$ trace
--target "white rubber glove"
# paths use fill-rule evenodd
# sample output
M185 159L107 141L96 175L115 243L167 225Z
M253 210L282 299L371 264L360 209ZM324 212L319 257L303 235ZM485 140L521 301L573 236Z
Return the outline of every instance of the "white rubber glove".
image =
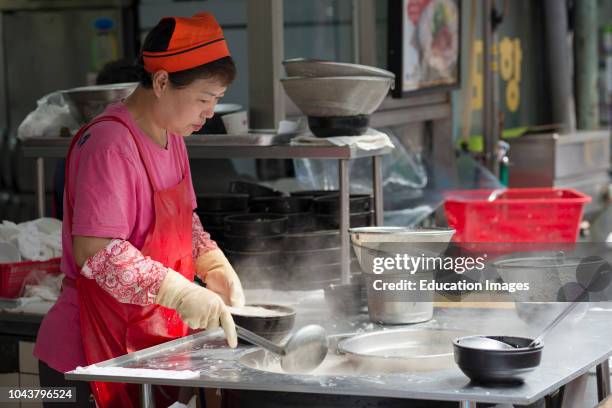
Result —
M223 253L220 249L213 249L199 256L195 262L196 273L206 284L207 288L219 295L228 306L240 307L245 305L245 297L241 283L235 271Z
M192 329L206 329L210 330L218 328L220 323L225 333L229 346L233 348L237 347L237 337L235 325L231 315L222 300L217 294L190 281L174 270L169 270L162 283L156 298L156 303L162 306L176 310L184 322Z

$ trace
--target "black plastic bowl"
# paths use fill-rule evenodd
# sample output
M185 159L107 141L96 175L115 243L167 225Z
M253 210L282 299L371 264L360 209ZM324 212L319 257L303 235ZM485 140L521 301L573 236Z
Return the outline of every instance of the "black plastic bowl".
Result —
M334 264L339 263L341 259L340 253L342 249L338 248L328 248L316 250L290 251L283 251L284 264L288 267L300 267L307 266L311 267L316 266Z
M243 252L280 251L283 247L283 242L286 235L278 235L257 237L257 239L246 239L241 236L236 236L229 234L224 234L225 248L226 248L232 251Z
M235 269L248 268L256 268L282 265L283 261L280 251L244 252L230 250L226 249L225 254Z
M469 337L484 337L482 336L467 336L453 340L454 357L455 361L464 374L470 378L473 382L485 384L492 383L505 383L522 382L526 374L532 371L540 364L543 344L530 348L526 347L534 340L529 338L505 336L484 336L511 344L518 348L506 350L492 350L463 346L461 342Z
M255 197L268 196L279 196L283 193L271 188L254 183L241 181L234 181L230 183L229 190L230 193L241 193L248 194L251 198Z
M212 240L217 241L223 241L224 239L224 227L205 227L205 231L209 233Z
M256 212L283 213L283 214L292 213L301 213L310 211L312 201L312 197L303 197L295 196L291 197L281 196L275 196L273 197L259 197L251 199L249 205L251 211Z
M197 215L199 216L203 226L205 230L208 230L210 227L223 228L225 224L225 217L242 214L247 214L247 210L226 212L207 212L196 210Z
M338 213L334 214L315 214L316 223L319 228L324 229L335 229L339 228L340 221L339 219L340 217ZM354 213L350 214L350 227L354 228L361 227L369 226L372 224L372 220L373 212L365 212L361 213Z
M303 190L301 191L295 191L290 193L290 196L305 197L319 197L321 196L339 194L339 190Z
M308 125L311 131L315 136L320 137L349 136L356 136L364 134L367 131L369 123L369 115L357 115L353 116L342 116L324 117L308 116Z
M226 234L245 237L262 236L268 236L286 234L288 226L288 221L287 216L262 213L249 214L229 216L224 219L225 229Z
M279 214L287 216L288 220L288 233L302 233L316 230L316 220L311 212L304 212L302 213Z
M336 228L335 230L325 230L309 232L290 234L286 235L286 238L284 242L284 249L288 251L297 251L323 249L340 246L340 236L339 232Z
M316 214L338 214L340 207L340 197L336 194L316 197L313 200L313 209ZM372 196L365 194L351 194L349 198L349 210L350 214L357 213L369 212L372 208Z
M281 341L292 331L295 321L296 311L288 306L269 304L251 304L247 306L255 306L285 313L281 316L261 317L263 316L247 316L236 314L232 314L233 319L236 324L261 336L273 342L277 343Z
M197 196L197 210L203 212L223 212L246 211L248 208L249 198L249 194L216 193L213 193L211 194L203 194Z

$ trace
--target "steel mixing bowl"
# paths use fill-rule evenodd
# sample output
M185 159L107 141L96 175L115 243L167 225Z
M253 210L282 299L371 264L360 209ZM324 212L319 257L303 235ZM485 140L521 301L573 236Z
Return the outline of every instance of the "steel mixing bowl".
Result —
M134 90L138 84L137 82L131 82L129 83L123 83L89 86L74 88L62 91L62 93L75 119L81 123L85 123L89 122L102 112L108 105L121 100L130 95Z
M366 76L383 77L395 79L395 74L389 71L382 69L365 65L338 62L314 59L297 58L286 60L282 62L286 72L289 77L324 77L347 76Z
M307 116L322 117L368 115L375 111L386 97L394 80L390 78L366 76L337 76L333 77L291 77L280 79L287 94L300 110Z

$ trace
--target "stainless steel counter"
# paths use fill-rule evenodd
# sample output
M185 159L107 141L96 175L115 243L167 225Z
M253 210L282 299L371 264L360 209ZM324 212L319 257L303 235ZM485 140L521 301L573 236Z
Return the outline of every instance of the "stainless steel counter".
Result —
M529 404L542 398L598 365L601 392L607 396L609 385L608 357L612 354L612 309L603 309L599 307L575 312L570 319L553 330L546 339L541 366L528 376L524 384L508 386L482 386L471 384L455 365L443 371L372 375L346 375L324 376L280 374L248 368L238 361L241 357L255 348L248 346L240 346L234 350L227 348L219 331L208 333L204 332L97 364L102 367L117 367L199 371L199 377L188 379L154 378L136 375L128 370L115 375L102 375L67 373L66 378L73 380L88 380L115 381L142 384L162 384L182 386L362 396L416 399L440 401L456 401L464 408L475 402ZM542 328L542 321L531 326L519 319L513 309L437 308L432 321L412 327L419 328L450 328L474 331L476 333L522 335L533 336ZM329 333L379 330L383 327L368 322L367 315L344 318L328 314L323 308L312 307L308 309L299 309L297 327L314 321L327 327Z

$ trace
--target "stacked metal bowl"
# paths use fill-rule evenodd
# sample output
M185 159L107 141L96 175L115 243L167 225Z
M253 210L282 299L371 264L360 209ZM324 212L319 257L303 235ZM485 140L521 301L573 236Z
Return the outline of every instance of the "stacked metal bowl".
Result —
M62 93L75 119L84 124L91 121L98 115L110 104L121 100L129 96L137 86L137 82L122 83L103 85L97 85L74 88L62 91Z
M314 135L319 137L348 136L360 135L366 132L369 124L369 117L379 106L387 95L395 79L395 75L388 71L378 68L362 65L301 58L282 61L288 77L281 80L286 93L299 109L307 116L310 129Z

